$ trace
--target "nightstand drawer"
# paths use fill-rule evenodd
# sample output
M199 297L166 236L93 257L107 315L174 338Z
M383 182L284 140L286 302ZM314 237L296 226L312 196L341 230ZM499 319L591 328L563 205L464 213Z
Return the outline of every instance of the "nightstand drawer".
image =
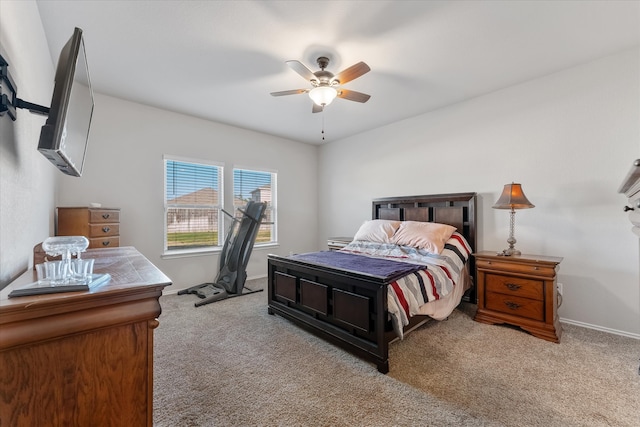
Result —
M511 295L519 297L535 299L540 301L544 301L544 285L542 281L521 278L496 274L486 274L485 287L487 293L493 292L502 294Z
M487 293L486 298L486 308L490 310L501 312L524 318L527 318L539 321L544 321L544 305L543 301L496 293Z
M497 271L495 270L504 271L510 273L521 273L544 277L556 277L556 265L547 265L539 263L533 264L520 263L517 258L513 257L512 258L506 257L507 261L502 261L479 259L476 262L476 267L480 269L490 270Z
M331 250L339 250L343 248L349 244L353 239L352 237L332 237L327 240L328 249Z

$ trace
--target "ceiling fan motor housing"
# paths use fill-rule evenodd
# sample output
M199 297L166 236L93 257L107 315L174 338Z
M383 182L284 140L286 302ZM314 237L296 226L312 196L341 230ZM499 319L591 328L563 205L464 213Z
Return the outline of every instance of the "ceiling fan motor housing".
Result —
M330 61L329 58L322 56L317 59L317 63L319 67L323 70L327 67Z
M318 57L317 62L321 70L317 71L312 74L318 79L311 80L311 82L315 87L322 86L335 86L339 84L339 80L334 80L334 74L330 72L325 70L329 63L329 59L326 57Z

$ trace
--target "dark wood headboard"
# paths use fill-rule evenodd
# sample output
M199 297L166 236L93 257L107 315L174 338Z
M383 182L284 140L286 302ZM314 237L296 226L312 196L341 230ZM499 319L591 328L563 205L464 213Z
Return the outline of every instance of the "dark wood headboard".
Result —
M477 231L476 224L476 192L462 193L382 198L374 199L372 206L372 218L405 221L436 222L452 225L463 235L470 245L473 251L477 251L476 244ZM474 258L470 257L470 273L475 280ZM475 302L475 286L468 298L471 302Z
M475 252L476 248L476 193L454 193L446 194L415 196L381 198L373 200L372 218L405 221L438 222L454 226L467 240Z

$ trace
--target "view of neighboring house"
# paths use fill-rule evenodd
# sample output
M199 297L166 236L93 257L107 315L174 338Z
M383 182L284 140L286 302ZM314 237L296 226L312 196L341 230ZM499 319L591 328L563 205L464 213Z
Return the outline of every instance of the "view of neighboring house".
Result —
M167 233L188 232L217 231L218 227L220 207L219 192L212 188L203 188L196 191L168 200L167 221ZM265 185L256 189L251 192L251 200L258 202L271 202L271 185ZM234 200L234 208L240 208L246 205L247 201L235 195ZM269 220L265 217L265 222Z
M184 232L207 231L217 230L219 218L219 192L211 188L203 188L201 189L175 198L168 201L167 220L167 233Z
M271 201L271 185L265 185L255 189L251 193L251 200L257 202L267 202Z

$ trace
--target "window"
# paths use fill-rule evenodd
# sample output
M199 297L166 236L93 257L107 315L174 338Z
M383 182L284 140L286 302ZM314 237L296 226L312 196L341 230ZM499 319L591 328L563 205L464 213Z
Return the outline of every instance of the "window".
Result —
M274 243L277 241L276 224L276 181L277 173L273 172L237 168L233 170L233 197L234 211L239 216L238 208L242 209L250 200L258 202L267 202L267 208L256 239L256 244Z
M165 252L181 250L206 249L222 245L224 238L224 230L220 230L220 224L225 224L222 220L223 186L223 167L214 163L197 162L186 160L165 157L165 216L166 220L165 235Z

